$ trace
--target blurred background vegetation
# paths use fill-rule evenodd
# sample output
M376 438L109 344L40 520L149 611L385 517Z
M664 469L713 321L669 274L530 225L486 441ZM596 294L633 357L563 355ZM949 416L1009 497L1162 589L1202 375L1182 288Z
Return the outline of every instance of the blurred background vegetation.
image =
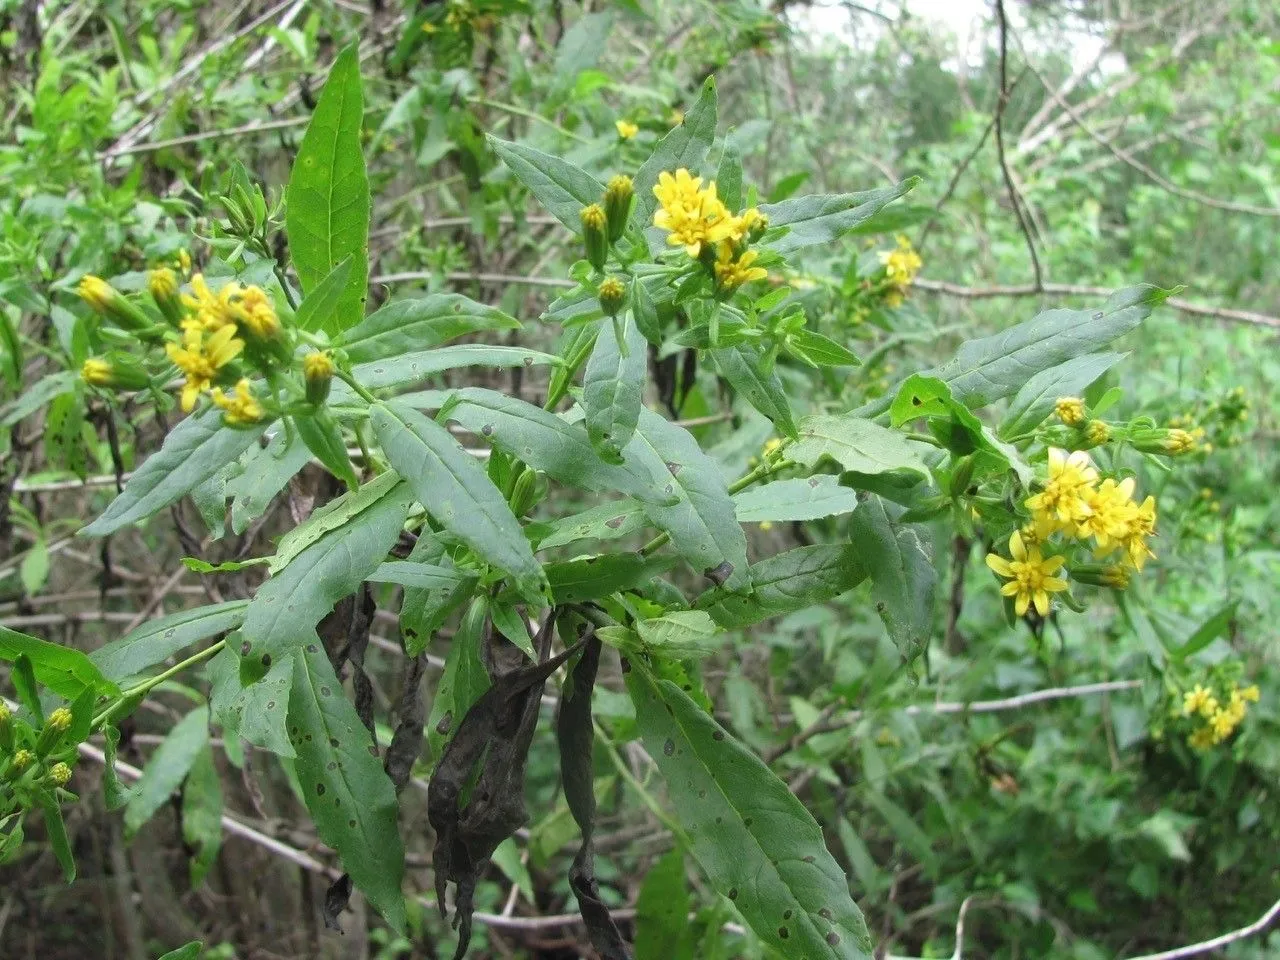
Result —
M1122 409L1205 429L1197 454L1142 479L1162 505L1158 564L1122 598L1011 629L982 559L989 545L938 529L935 627L927 657L905 666L863 591L752 630L703 674L718 713L787 780L822 824L877 937L892 955L953 956L958 911L967 899L964 958L1128 958L1202 940L1257 920L1280 891L1280 673L1278 665L1280 301L1280 9L1256 0L1036 0L1003 4L471 0L398 6L378 0L0 1L0 303L8 319L0 380L0 622L91 650L153 614L238 589L235 576L212 588L178 564L179 557L251 555L290 525L289 503L322 494L301 484L244 537L213 544L190 509L176 513L177 527L124 532L99 549L70 537L114 490L106 421L92 408L77 416L33 392L66 348L74 284L82 273L141 271L187 246L203 261L228 251L215 196L236 163L279 192L328 66L346 41L359 39L366 94L366 150L374 197L371 263L375 299L455 288L524 320L524 344L558 335L536 322L577 253L568 234L534 206L484 143L485 132L522 139L595 170L630 171L714 73L730 135L761 198L866 189L919 174L902 224L924 267L901 308L868 313L848 308L860 258L894 247L895 237L854 238L810 252L797 278L817 326L867 359L849 381L786 369L810 403L847 409L882 394L903 375L946 358L963 338L994 332L1047 306L1100 304L1106 291L1137 281L1187 288L1120 347L1130 353L1102 385L1123 389ZM449 957L451 933L434 912L416 911L411 938L396 940L358 905L339 934L320 925L326 861L286 780L245 756L241 769L218 756L225 813L252 833L228 833L205 881L189 883L181 798L130 841L104 807L93 766L82 763L68 820L82 872L69 888L37 836L0 882L0 956L148 958L200 937L213 957ZM531 827L480 888L477 957L591 957L573 924L541 922L574 909L563 875L576 833L558 792L551 744L536 743L530 764ZM725 909L672 859L670 833L616 776L602 777L597 869L611 903L696 912L683 942L647 947L674 958L759 956L759 947L728 927ZM1235 661L1263 693L1239 735L1211 751L1192 752L1168 726L1177 680ZM758 455L771 426L718 392L704 373L670 403L731 469ZM141 768L194 690L135 717L120 759ZM429 890L424 795L405 793L403 820L418 890ZM822 538L821 524L756 527L757 546L769 552ZM162 435L154 423L118 424L128 467ZM1217 954L1254 960L1280 955L1280 933L1260 933ZM401 683L392 659L371 665L380 693ZM627 704L603 690L597 711L625 726ZM393 643L397 619L379 617L374 633ZM1204 640L1187 664L1169 653Z

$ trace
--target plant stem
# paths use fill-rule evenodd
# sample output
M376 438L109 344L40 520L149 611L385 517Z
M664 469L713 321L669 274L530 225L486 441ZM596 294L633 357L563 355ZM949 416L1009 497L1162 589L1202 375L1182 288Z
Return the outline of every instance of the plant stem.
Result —
M337 368L335 372L337 376L350 386L357 394L368 403L372 404L378 401L371 393L355 380L353 376L348 372Z
M728 492L731 496L773 473L781 464L781 459L776 457L772 459L763 461L749 472L728 487ZM663 532L642 547L640 554L647 557L670 541L669 533ZM788 441L783 440L784 447Z
M520 117L549 126L566 136L580 143L587 144L592 143L589 139L565 129L555 122L534 112L515 105L480 97L469 97L468 102L501 110Z
M148 679L122 692L116 700L94 719L90 729L96 731L111 720L115 712L123 705L136 698L143 696L155 687L193 666L210 658L225 647L225 640L221 640L185 659L154 677Z

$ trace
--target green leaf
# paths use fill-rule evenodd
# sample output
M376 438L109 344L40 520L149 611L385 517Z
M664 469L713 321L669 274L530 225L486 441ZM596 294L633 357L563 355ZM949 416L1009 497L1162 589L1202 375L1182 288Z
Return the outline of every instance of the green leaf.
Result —
M403 300L386 304L355 326L345 331L337 341L355 364L397 356L407 352L424 350L464 335L485 331L498 331L520 329L520 323L502 311L479 303L459 294L434 294L421 299Z
M740 151L732 141L732 131L725 139L716 177L718 197L730 211L736 211L741 207L742 201L743 169Z
M228 639L227 646L210 661L208 671L211 683L211 707L226 731L228 738L240 737L281 757L291 757L295 755L286 730L287 706L293 681L293 656L277 659L263 677L248 686L242 686L240 660L233 648L239 633L234 633Z
M634 553L621 553L547 564L545 568L555 605L600 599L618 591L634 589L648 582L675 564L673 557L658 557L646 558Z
M353 592L366 577L378 567L396 541L403 526L411 499L409 485L396 483L369 505L298 553L289 564L259 587L246 611L242 632L245 640L240 648L242 678L251 681L262 676L274 661L289 656L300 647L315 640L314 628L339 600Z
M642 228L650 226L658 203L652 191L662 172L672 172L684 167L696 176L714 141L717 119L717 92L714 77L709 76L703 84L698 99L685 115L683 121L669 132L659 141L650 157L644 162L634 177L634 186L636 198L634 216Z
M620 491L647 500L668 501L672 498L664 490L665 482L641 466L632 463L608 464L600 458L583 427L524 401L482 388L465 388L454 393L458 403L449 407L448 418L487 440L498 449L561 482L596 492Z
M96 664L85 654L77 650L29 636L0 626L0 659L12 662L23 656L27 659L36 681L66 700L74 701L86 687L105 695L119 695L117 685L103 675Z
M801 547L778 554L753 564L750 571L753 591L749 596L735 595L716 587L697 598L695 607L706 610L719 625L730 629L749 626L767 619L828 601L852 588L866 578L867 572L855 549L850 546L821 544Z
M809 417L802 421L799 428L799 440L786 450L789 459L814 467L826 456L835 461L845 470L872 475L894 471L909 471L927 479L928 473L920 452L920 446L899 432L849 414L839 415L822 414Z
M920 178L912 177L893 186L855 193L811 195L760 206L760 212L768 216L770 229L786 226L789 232L765 244L779 254L814 245L831 243L847 232L859 228L866 232L879 232L872 218L888 204L904 195L920 182Z
M864 792L865 800L882 816L897 838L925 869L929 875L936 875L939 866L937 857L932 848L932 842L927 833L918 826L907 812L875 789L869 789Z
M850 521L850 539L872 581L872 595L877 611L904 657L912 660L925 649L932 629L936 580L929 527L901 524L898 519L906 511L874 495L869 495Z
M294 423L307 449L336 477L344 483L349 490L355 490L360 484L350 459L342 432L337 423L326 410L321 409L310 415L301 414L294 417Z
M43 586L47 579L50 566L48 548L44 536L39 536L29 549L23 559L20 566L20 580L27 596L34 596Z
M319 330L334 335L342 329L341 319L338 312L352 267L352 258L349 254L331 270L304 298L295 315L295 324L301 330L315 332Z
M285 486L311 459L310 451L300 437L280 429L265 447L256 447L249 454L243 471L227 481L226 496L233 498L230 513L232 531L238 535L244 532L251 522L263 514L271 501Z
M561 518L547 525L547 531L538 542L539 550L571 544L583 540L611 540L621 538L644 528L648 522L642 504L635 500L623 500L604 503L580 513Z
M189 874L192 887L199 887L217 857L222 841L222 825L223 795L211 748L206 746L196 757L189 770L182 793L182 825L183 843L191 852L189 863Z
M651 868L644 881L637 900L634 951L635 960L686 960L691 956L690 927L688 919L690 900L686 881L683 852L678 848L670 851Z
M1086 389L1114 365L1126 357L1126 353L1102 352L1081 355L1049 369L1043 370L1025 382L1015 396L999 428L998 435L1005 440L1033 430L1051 414L1058 398L1082 395Z
M168 433L160 449L143 463L100 517L80 532L87 536L104 536L151 515L173 503L235 459L256 442L266 428L266 423L247 429L234 429L222 426L222 411L215 407L209 407L195 415L187 417Z
M0 408L0 427L8 427L16 423L59 396L75 390L76 378L75 374L69 371L61 371L43 377L28 388L24 389L17 397ZM0 321L1 329L8 318ZM0 318L5 315L0 310Z
M64 882L70 883L76 878L76 865L60 807L51 794L42 793L38 801L44 816L47 838L57 860L63 871Z
M165 953L157 960L199 960L203 949L202 941L192 941L179 948Z
M119 728L112 726L107 726L102 730L104 739L103 794L106 808L111 811L119 809L127 804L133 792L133 788L124 788L120 782L116 766L117 752L120 735Z
M411 656L416 656L425 649L431 637L453 611L471 594L477 579L473 574L458 570L442 541L424 528L406 562L431 566L455 572L460 578L454 586L440 589L424 589L406 585L401 605L400 624L406 651Z
M690 841L690 850L718 893L728 897L759 938L782 956L870 960L872 945L865 921L850 896L845 874L825 847L822 830L805 807L761 760L740 744L671 681L656 679L635 661L625 679L637 712L637 722L648 753L655 759L667 783L673 807Z
M392 928L403 935L406 919L401 885L404 869L404 849L397 825L398 805L394 787L382 767L375 744L345 693L322 647L302 649L294 658L292 691L289 698L288 721L296 754L295 768L304 801L314 821L319 839L339 853L345 871Z
M621 328L623 339L621 347L617 338L614 322L604 321L585 369L583 384L583 404L589 438L604 460L615 463L621 461L620 451L630 441L638 422L648 365L647 343L628 310L616 319L616 325Z
M718 464L701 450L694 438L683 428L642 407L636 433L624 451L625 460L642 464L656 477L666 474L668 492L677 498L673 505L647 503L644 508L653 524L668 533L676 550L697 572L703 572L731 591L749 586L745 536L734 514L734 507Z
M0 310L0 362L0 372L13 390L17 390L21 384L24 365L23 351L14 322L10 317L7 310Z
M383 562L365 579L371 582L383 582L429 590L440 589L452 589L467 579L455 566L445 567L408 560Z
M1185 659L1198 653L1227 631L1235 617L1239 600L1230 600L1200 625L1192 635L1182 646L1171 652L1178 659Z
M816 332L802 329L788 336L787 350L812 366L826 366L831 367L860 365L861 361L857 356L836 341Z
M838 476L819 474L806 478L793 478L750 487L738 493L733 498L736 516L740 523L751 523L813 520L852 512L858 504L856 491L840 485Z
M433 374L461 367L478 366L501 368L542 365L563 365L563 360L556 356L538 351L509 346L496 346L481 344L464 344L411 353L358 365L352 371L353 377L368 390L391 388L417 383Z
M564 32L556 54L554 68L557 83L561 88L571 85L581 72L594 66L599 60L604 51L613 22L613 14L608 12L586 14Z
M276 553L271 559L269 570L273 575L285 568L304 550L332 531L344 526L361 513L379 503L398 486L401 478L393 471L387 471L364 485L358 490L351 491L331 501L313 512L307 520L293 528L280 539Z
M208 730L209 714L207 708L199 707L189 713L173 727L145 765L142 775L125 809L124 818L126 833L132 836L167 802L171 794L179 788L201 751L208 749Z
M334 333L350 328L362 320L367 292L368 268L369 188L361 146L363 107L357 46L353 44L344 49L335 61L311 119L291 171L287 197L286 224L291 256L305 292L310 295L319 291L325 279L342 261L350 259L350 266L341 295L321 319L322 328Z
M576 235L583 233L580 214L583 207L601 201L605 187L593 177L569 161L547 154L525 145L506 141L490 135L488 141L500 159L534 195L548 212L562 223Z
M489 601L482 595L473 599L452 640L443 672L433 699L427 726L427 738L433 767L443 753L444 747L470 708L489 689L490 679L482 658L482 648Z
M370 407L371 424L390 462L409 482L417 499L442 526L472 548L482 559L513 577L519 591L528 598L537 599L545 588L545 578L511 509L482 467L457 443L448 430L411 408L393 402Z
M757 410L771 421L787 437L796 437L796 428L788 399L775 369L761 374L762 359L757 349L749 344L739 344L733 346L711 350L710 355L716 371L742 396Z
M235 600L185 610L154 620L148 620L123 637L108 643L89 654L89 658L108 680L121 683L164 661L189 645L239 627L243 620L249 600Z
M1016 393L1037 373L1054 368L1075 357L1090 353L1138 327L1154 307L1165 300L1172 292L1144 284L1116 291L1100 310L1051 309L1038 314L1035 318L989 336L964 342L952 360L921 375L945 381L958 402L975 409ZM866 405L858 411L861 415L872 416L888 408L890 400L886 397Z
M720 628L705 611L699 610L669 611L658 617L635 621L635 631L643 643L653 652L678 659L709 656L719 650L723 643L724 637Z

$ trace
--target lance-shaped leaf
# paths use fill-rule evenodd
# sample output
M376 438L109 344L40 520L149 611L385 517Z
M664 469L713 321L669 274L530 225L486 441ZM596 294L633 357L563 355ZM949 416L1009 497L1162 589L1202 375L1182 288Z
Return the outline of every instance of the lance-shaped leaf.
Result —
M636 905L635 960L691 960L693 932L689 923L690 899L685 874L685 853L677 847L661 858L649 871L640 890Z
M651 521L670 536L674 547L690 565L730 590L743 589L749 584L745 536L735 517L733 503L718 465L700 449L695 439L683 428L646 409L642 409L636 434L624 451L625 460L644 465L655 477L668 476L664 491L677 498L672 505L649 503L644 507Z
M571 544L581 540L611 540L621 538L644 528L648 522L642 504L635 500L622 500L601 504L586 511L559 519L547 525L546 532L538 541L538 549L544 549Z
M862 564L872 579L872 594L878 612L904 657L913 658L924 650L932 627L936 574L933 564L931 535L928 526L900 523L898 518L906 511L874 495L867 495L863 504L850 520L850 537Z
M636 199L634 215L642 227L650 226L658 202L652 191L661 173L686 168L696 176L714 140L717 121L717 93L714 77L708 77L703 85L698 99L685 115L682 122L665 135L635 175L634 184Z
M625 679L637 712L637 722L647 750L656 761L668 785L673 808L690 841L691 852L718 892L729 898L760 939L782 956L870 960L872 944L863 916L850 896L847 877L825 847L822 831L806 808L762 761L733 738L673 682L652 676L642 664L633 661Z
M410 560L383 562L366 579L371 582L393 583L423 589L453 589L466 578L455 566L445 567Z
M611 462L621 462L620 452L632 438L638 420L647 369L647 344L631 313L627 311L611 322L603 322L584 373L583 386L583 405L589 438L603 458ZM621 330L621 343L616 334Z
M287 656L314 639L314 626L331 611L336 602L351 593L382 562L401 531L412 498L409 485L396 483L365 509L358 512L299 552L289 564L259 588L246 612L239 652L243 676L247 681L261 677L275 660Z
M459 574L459 582L450 587L426 588L406 585L400 609L400 627L408 655L415 656L424 651L432 636L448 617L471 593L477 578L472 572L458 570L441 539L423 529L409 557L407 562L441 568Z
M346 872L393 929L404 931L405 911L401 888L404 866L404 848L397 826L398 805L393 785L383 769L374 743L344 691L320 643L310 643L294 657L293 681L288 708L288 723L296 757L295 768L305 803L315 823L320 840L338 852Z
M620 464L605 463L592 446L585 430L580 424L572 424L555 414L515 398L480 388L467 388L456 392L457 404L450 407L448 417L493 444L497 448L561 482L589 490L603 492L620 491L651 501L668 502L672 498L664 489L667 482L639 465L628 462Z
M401 480L394 471L387 471L366 484L358 490L350 491L317 509L302 523L288 531L278 542L276 554L270 559L269 570L273 575L283 569L304 550L318 541L326 534L347 524L358 515L381 501Z
M547 154L528 146L489 136L488 141L500 159L534 195L548 212L576 234L582 234L580 214L583 207L599 202L603 196L604 186L593 177L569 161Z
M105 536L129 524L146 518L174 502L208 479L254 444L267 427L265 423L246 429L235 429L223 426L222 411L213 406L186 418L168 433L160 449L145 461L100 517L80 532L88 536Z
M301 438L281 428L265 447L254 448L248 453L243 471L229 480L226 485L226 495L232 498L231 512L231 530L238 535L244 532L252 521L263 514L271 501L285 486L311 459L311 453Z
M427 734L430 757L433 763L439 760L444 746L456 731L461 719L490 686L490 678L485 668L482 653L488 608L488 598L480 595L473 598L452 639L444 669L433 699L427 727Z
M563 365L559 357L538 351L508 346L497 346L481 344L465 344L409 353L358 365L351 371L354 378L367 389L391 388L416 383L433 374L460 367L479 366L500 368L521 367L529 368L538 365Z
M806 521L853 512L858 503L856 490L840 485L839 478L833 475L818 474L807 478L793 478L750 487L736 494L733 499L737 518L740 523L761 522Z
M1125 358L1128 354L1113 352L1099 352L1075 357L1057 366L1040 372L1025 382L1013 399L997 433L1001 438L1008 439L1030 431L1040 424L1054 409L1057 399L1082 395L1086 389L1114 365Z
M305 292L310 295L321 290L324 281L345 259L351 261L341 294L320 320L321 328L333 334L355 325L362 318L367 294L370 197L360 139L363 121L363 104L357 47L352 45L343 50L334 63L313 114L291 172L287 198L286 225L291 256Z
M124 819L126 830L129 835L135 834L181 785L198 756L208 745L208 709L201 707L189 713L175 725L149 759L125 810Z
M733 346L711 350L710 354L716 371L743 397L757 410L775 424L778 429L788 437L796 437L796 427L787 397L775 369L762 374L762 360L757 348L748 344L738 344Z
M337 314L346 288L353 260L349 255L340 262L309 292L300 305L295 315L295 323L301 330L335 332L339 329L340 318Z
M955 399L972 410L1017 392L1036 374L1096 350L1136 328L1154 308L1174 292L1143 284L1115 292L1100 310L1050 309L1030 320L986 337L964 342L952 360L921 375L946 381ZM896 391L891 390L887 395L857 410L862 416L873 416L887 409Z
M790 231L767 244L773 250L784 253L812 245L830 243L855 228L865 228L866 232L882 232L870 220L889 203L904 195L920 182L920 178L912 177L893 186L855 193L818 195L810 195L761 206L760 211L768 217L770 227L786 226Z
M801 547L774 555L752 565L750 571L753 589L750 595L734 595L720 588L709 590L697 599L696 606L707 611L717 623L726 628L739 628L814 605L826 602L860 583L868 575L856 551L849 545L821 544Z
M240 660L233 648L241 634L234 633L228 637L228 645L210 661L208 671L211 683L210 702L213 710L229 737L240 737L252 744L283 757L291 757L295 755L286 730L287 709L293 678L293 655L274 660L264 676L248 686L242 686Z
M189 645L239 627L244 617L249 600L234 600L185 610L154 620L148 620L126 635L91 652L89 658L109 680L120 683L163 661Z
M786 450L788 458L812 467L828 456L846 470L872 475L895 471L913 472L926 479L928 475L918 443L911 441L902 433L850 414L838 415L821 414L805 418L799 426L799 440Z
M338 343L346 352L353 363L358 364L430 348L461 336L478 332L519 329L520 323L499 309L484 305L459 294L434 294L421 299L402 300L386 304L355 326L345 331L338 339Z
M393 466L406 477L418 500L444 528L473 549L481 558L512 577L521 593L531 600L539 598L545 588L545 578L511 509L482 467L460 446L447 429L413 409L393 402L371 406L370 418L374 431Z
M649 582L675 564L675 558L668 556L644 557L634 553L620 553L548 564L545 568L555 604L583 602L600 599L621 590L635 589Z
M115 683L103 675L98 666L81 651L33 637L0 626L0 660L12 662L24 658L35 680L65 699L74 701L87 688L108 696L120 693ZM14 683L18 682L15 671Z
M223 797L218 771L214 761L212 749L207 745L197 755L189 770L182 792L182 833L184 846L190 851L189 876L193 887L199 886L217 857L222 841L222 823Z

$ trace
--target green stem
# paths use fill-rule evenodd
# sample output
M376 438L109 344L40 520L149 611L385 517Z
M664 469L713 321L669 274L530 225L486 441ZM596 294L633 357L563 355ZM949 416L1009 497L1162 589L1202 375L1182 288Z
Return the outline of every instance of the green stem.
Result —
M371 393L355 380L353 376L348 372L337 368L335 372L337 376L345 382L363 399L370 404L374 404L378 401Z
M501 110L520 117L549 126L562 134L583 144L591 144L591 140L565 129L555 122L534 112L515 105L480 97L469 97L467 102Z
M595 735L605 747L611 761L621 777L637 794L653 815L669 829L686 849L690 847L689 838L681 826L666 813L641 782L636 778L620 755L616 747L597 721L593 721Z
M783 461L775 451L774 455L769 459L762 462L749 472L728 487L728 492L731 496L775 472L781 466ZM648 556L669 542L670 538L669 534L663 532L642 547L640 552L642 556ZM789 442L784 440L783 447L778 447L779 452Z
M209 647L181 661L169 669L122 692L118 698L92 721L91 730L96 731L111 720L116 712L125 704L132 700L142 697L152 689L189 668L210 658L225 647L225 640L220 640Z

